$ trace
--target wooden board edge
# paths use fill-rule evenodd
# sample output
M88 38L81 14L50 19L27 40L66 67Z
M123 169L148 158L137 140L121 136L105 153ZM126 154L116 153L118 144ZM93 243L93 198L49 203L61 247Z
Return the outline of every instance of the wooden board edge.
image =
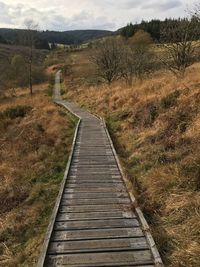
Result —
M77 116L77 115L73 113L75 115L79 118L76 128L70 153L67 165L64 175L63 181L62 181L58 196L57 195L56 203L54 207L52 215L50 221L50 223L47 229L46 235L44 240L43 245L39 259L37 265L37 267L43 267L44 265L46 256L50 241L54 226L56 218L60 204L64 191L64 190L67 180L71 164L77 138L80 125L81 121L81 118ZM56 104L64 106L66 108L61 102L62 101L55 101Z
M126 176L121 166L119 159L109 132L106 125L105 120L104 118L100 118L107 134L111 147L119 169L123 179L125 185L132 203L136 212L136 214L141 224L145 235L147 240L154 259L155 267L164 267L164 265L159 252L156 245L152 235L151 234L150 228L140 208L139 207L135 197L134 198L133 190L133 186L129 179ZM131 189L132 187L132 191Z

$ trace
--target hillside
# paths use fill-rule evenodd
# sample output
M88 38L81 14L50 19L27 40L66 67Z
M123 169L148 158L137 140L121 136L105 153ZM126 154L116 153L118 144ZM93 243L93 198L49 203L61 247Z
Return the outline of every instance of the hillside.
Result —
M47 84L41 84L38 86L34 86L34 94L31 98L28 89L18 89L16 97L12 97L8 94L4 99L0 99L0 175L1 179L0 192L0 222L1 226L0 233L0 267L6 267L21 266L19 267L35 266L37 262L44 237L52 212L59 189L63 178L63 174L66 166L75 128L75 121L71 116L67 116L64 111L53 104L51 99L47 94Z
M50 43L56 43L69 45L72 44L81 44L89 41L93 39L94 39L103 37L114 34L110 31L100 30L77 30L73 31L66 31L62 32L50 31L43 31L38 33L38 36L40 39L48 41ZM9 29L1 28L0 31L0 35L1 37L9 42L14 43L18 41L19 37L19 36L24 34L25 30L19 29Z
M145 216L150 224L157 244L167 267L200 267L199 254L199 242L200 214L199 210L200 196L199 168L200 132L200 111L199 107L200 99L199 87L200 81L199 77L200 63L196 64L188 70L183 80L178 80L171 74L165 71L158 71L147 78L143 82L137 81L130 87L120 81L114 83L110 86L106 85L89 85L94 79L95 73L88 59L90 52L74 53L71 56L73 60L73 75L65 80L68 91L66 98L77 102L82 106L105 118L115 143L127 176L133 183L138 201L144 212Z
M9 61L16 55L20 55L26 58L28 57L30 52L28 47L11 45L4 44L0 44L0 66L3 64L5 64L5 60L9 60ZM40 64L39 65L43 63L48 54L48 51L46 50L33 49L33 60L36 64Z
M24 87L28 86L28 64L30 56L30 48L23 46L12 45L0 44L0 99L3 97L7 90L12 91L12 89L19 87ZM46 80L45 66L45 61L48 55L48 50L33 49L33 54L32 76L34 83L38 83L37 84ZM20 62L19 64L21 69L20 73L16 73L14 70L13 60L20 57Z

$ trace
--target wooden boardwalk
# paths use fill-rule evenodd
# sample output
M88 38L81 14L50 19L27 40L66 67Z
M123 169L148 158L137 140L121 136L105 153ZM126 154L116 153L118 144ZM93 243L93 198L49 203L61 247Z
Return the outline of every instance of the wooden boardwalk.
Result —
M54 211L51 223L48 230L38 267L68 266L72 267L115 266L136 266L144 267L163 266L159 254L151 236L147 225L139 209L134 209L130 195L127 191L114 149L106 128L102 121L89 113L81 109L74 104L61 100L56 102L65 107L80 118L73 144L73 148L63 182Z

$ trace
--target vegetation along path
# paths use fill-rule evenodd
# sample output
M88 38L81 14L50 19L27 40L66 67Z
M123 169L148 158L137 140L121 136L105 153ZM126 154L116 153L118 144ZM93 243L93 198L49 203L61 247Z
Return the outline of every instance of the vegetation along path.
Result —
M127 191L126 180L123 174L113 145L103 120L96 117L78 107L77 105L66 101L62 101L59 93L60 83L60 73L57 73L56 78L55 95L54 93L56 103L63 106L78 117L79 121L73 143L73 147L63 183L60 191L51 222L49 226L40 259L37 267L48 266L80 266L84 267L101 266L142 266L144 267L163 266L162 262L146 222L142 214L141 210L134 205L134 197Z

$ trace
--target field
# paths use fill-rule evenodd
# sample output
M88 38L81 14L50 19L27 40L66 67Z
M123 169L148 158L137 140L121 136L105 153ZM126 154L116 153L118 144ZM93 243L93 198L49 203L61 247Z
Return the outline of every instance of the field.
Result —
M30 56L30 48L28 47L12 45L6 45L0 44L0 98L4 98L5 92L6 94L9 90L11 95L15 95L15 89L20 87L27 88L29 84ZM48 50L41 50L33 49L32 54L32 61L31 65L32 71L32 82L35 84L39 84L46 81L47 76L45 74L45 63L48 56L49 52Z
M27 47L22 46L8 45L0 44L0 66L2 62L6 60L10 60L13 56L17 55L21 55L25 56L25 59L29 54L29 48ZM47 56L48 56L48 51L46 50L34 50L33 54L33 58L34 62L38 64L42 64Z
M185 78L177 79L163 68L150 74L142 80L134 79L133 86L128 86L124 81L115 81L110 86L103 84L97 75L95 67L91 62L92 49L87 48L71 52L67 49L61 49L53 53L46 59L47 54L40 50L34 60L40 59L37 66L44 65L48 68L48 74L62 68L64 81L62 87L65 98L76 102L81 106L105 118L127 176L134 185L134 193L151 227L153 235L164 260L166 267L200 267L200 261L200 158L199 154L200 146L200 63L195 64L187 70ZM11 97L8 90L0 101L0 151L3 156L0 161L0 174L2 181L0 188L0 200L2 204L0 210L0 221L1 225L0 238L0 266L6 267L17 266L23 267L34 266L37 261L39 252L64 172L75 127L75 121L60 108L54 105L48 95L48 88L52 90L52 83L50 87L45 83L34 87L34 95L30 98L28 90L18 88L16 97ZM12 47L1 45L0 54L4 56L8 54L10 58L17 53L24 53L20 47ZM155 53L162 53L162 49L155 46Z
M179 80L165 70L155 72L142 81L135 80L132 87L121 81L116 82L109 86L104 84L92 85L91 80L95 79L95 71L88 58L90 50L69 55L73 60L73 74L66 79L67 93L65 97L79 103L80 105L105 118L115 143L127 176L132 181L139 204L142 208L147 219L151 226L153 234L165 263L169 267L200 267L200 236L199 232L200 226L200 158L199 154L200 146L200 80L199 76L200 64L198 63L189 68L184 79Z
M27 89L17 89L17 97L8 96L1 99L0 108L0 175L1 179L0 192L0 254L0 266L5 267L11 267L15 266L26 267L35 266L38 259L41 247L59 189L67 162L76 123L70 115L66 115L65 111L53 104L47 93L48 84L43 84L38 86L34 86L34 94L31 98Z

